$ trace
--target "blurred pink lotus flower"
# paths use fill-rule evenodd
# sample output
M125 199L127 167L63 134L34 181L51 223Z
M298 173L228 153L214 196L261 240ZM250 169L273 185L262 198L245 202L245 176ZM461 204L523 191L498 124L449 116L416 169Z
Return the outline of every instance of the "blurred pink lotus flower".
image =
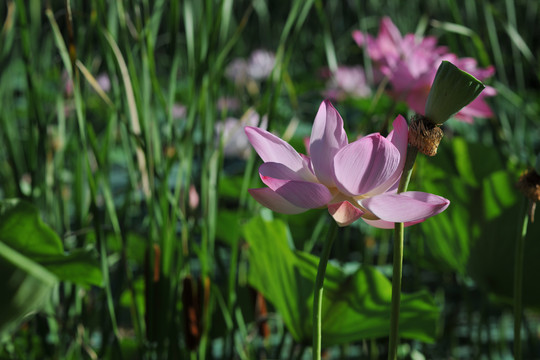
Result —
M240 107L240 102L238 98L232 97L225 97L227 96L218 98L217 105L216 104L218 111L231 111L238 110Z
M242 85L248 82L247 70L247 63L245 59L236 58L230 63L225 70L226 77L234 81L238 85Z
M110 79L108 75L104 73L101 73L103 74L100 74L96 77L96 81L103 91L108 92L111 88L111 84Z
M250 142L264 162L259 169L260 178L268 187L249 190L250 194L261 204L274 211L287 214L298 214L314 208L327 207L329 212L340 226L346 226L360 218L370 225L381 228L392 228L395 222L403 222L407 226L418 223L445 210L450 202L442 197L428 193L412 191L397 194L397 188L403 169L406 156L408 133L407 123L402 116L398 116L393 123L394 128L386 138L377 133L368 135L349 144L341 116L327 99L320 106L313 125L309 147L309 156L297 153L289 144L267 131L254 127L246 127L245 131Z
M369 55L374 62L375 78L379 82L386 76L391 86L390 95L399 101L405 101L411 109L418 113L423 114L426 101L438 68L442 61L446 60L474 76L481 81L493 75L494 71L493 65L483 69L478 69L476 60L471 58L458 58L456 54L449 53L447 47L437 46L437 38L429 36L420 38L412 34L406 34L402 37L398 29L387 16L381 19L378 37L374 38L359 31L354 31L352 35L358 45L366 48ZM466 122L472 122L474 117L492 117L493 113L485 101L485 96L493 96L497 93L492 87L486 86L485 90L470 104L461 110L455 117Z
M111 84L109 76L105 73L101 73L95 77L95 79L98 85L104 92L108 92L111 88ZM62 76L62 80L64 84L64 92L67 97L71 97L73 94L73 83L68 74L67 71L63 71Z
M174 103L172 109L172 115L173 119L179 119L185 117L187 113L187 107L179 103Z
M267 116L260 117L260 115L253 109L248 109L241 119L232 118L228 118L221 122L216 123L216 134L223 139L224 148L223 149L225 157L233 157L248 158L251 149L246 135L243 130L245 126L258 126L263 129L266 129L267 125Z
M199 195L194 185L192 184L189 189L189 207L193 210L194 210L198 207L200 199Z
M371 90L366 83L364 71L362 67L358 66L351 67L347 66L340 66L335 73L332 73L328 70L323 73L323 77L329 78L327 84L327 88L324 93L325 97L329 99L338 101L343 100L349 97L358 98L363 98L367 97L371 94Z
M275 64L275 57L274 53L262 49L258 49L253 52L248 60L238 58L232 61L227 67L225 72L226 76L232 80L238 85L245 85L251 81L258 81L266 79L270 74Z
M250 77L256 80L262 80L268 77L272 71L275 64L275 57L274 53L266 50L258 49L253 52L250 57L247 64L247 72Z

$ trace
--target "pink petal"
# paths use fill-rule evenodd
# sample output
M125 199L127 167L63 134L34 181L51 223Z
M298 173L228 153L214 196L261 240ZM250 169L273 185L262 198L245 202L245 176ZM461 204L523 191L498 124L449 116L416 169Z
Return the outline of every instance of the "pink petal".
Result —
M472 123L475 117L484 118L489 118L493 116L493 112L485 100L485 96L486 97L496 96L497 92L495 89L489 86L487 86L478 97L472 102L455 115L456 118L461 120L465 122Z
M484 90L482 91L481 95L486 96L495 96L497 93L496 89L490 86L486 86Z
M408 141L408 127L407 123L405 119L402 115L398 115L393 123L393 129L386 138L397 148L402 158L403 163L406 156Z
M364 35L361 31L357 30L355 30L354 32L353 30L352 36L354 40L360 48L361 47L363 46L368 42L367 39L369 36L370 35Z
M346 226L352 223L362 216L364 212L358 208L354 206L348 201L343 201L343 202L331 204L328 205L328 210L330 214L336 222L340 227Z
M273 211L285 214L296 214L304 212L308 210L304 208L298 207L292 204L276 193L268 188L260 188L256 189L249 189L248 191L256 201Z
M350 196L363 195L384 184L395 177L395 173L400 171L399 167L400 161L400 152L391 142L377 133L362 138L342 148L336 155L334 160L335 182L340 191Z
M399 46L402 41L402 38L400 33L389 17L384 17L380 22L379 33L375 42L377 44L370 47L370 55L376 59L379 58L385 58L389 64L393 63L399 56L400 51Z
M489 106L485 101L485 97L480 94L477 98L468 105L461 110L455 117L463 119L467 117L471 117L488 118L493 116L493 112Z
M316 208L324 206L332 199L332 195L326 186L317 183L302 181L277 179L265 176L261 176L264 183L272 190L292 204L298 207L309 209Z
M397 171L390 177L380 185L375 188L365 195L368 197L383 193L389 190L395 184L397 190L397 184L401 176L406 158L406 155L408 143L408 126L404 117L400 115L393 121L393 129L386 138L388 140L393 144L399 152L400 158Z
M449 200L439 196L422 192L411 191L398 194L384 194L364 199L360 201L361 206L367 209L382 220L393 222L408 222L420 220L436 215L445 210L449 204Z
M462 70L467 72L479 80L482 81L487 78L492 76L496 70L493 66L489 66L484 69L477 67L477 63L476 59L472 58L458 58L455 65Z
M384 39L394 44L399 44L402 38L399 30L392 21L389 17L383 17L380 22L380 29L379 31L378 40Z
M333 175L333 162L335 154L348 143L347 136L343 127L343 121L339 113L327 99L321 103L313 125L310 141L310 152L312 166L316 176L321 183L330 186L334 186Z
M369 225L377 228L386 229L394 229L395 227L395 223L382 220L370 220L363 218L361 219ZM426 219L422 219L420 220L408 222L405 222L404 225L406 227L420 223L424 221Z
M266 177L284 180L306 180L299 174L283 164L274 162L264 162L259 168L259 174L264 183Z
M304 162L302 158L291 145L267 131L255 127L245 126L245 132L251 144L264 162L270 162L281 163L288 167L294 171L300 171L304 166Z
M412 90L407 94L406 101L410 109L419 114L425 114L425 107L431 86L431 84L427 85L429 86L419 87Z

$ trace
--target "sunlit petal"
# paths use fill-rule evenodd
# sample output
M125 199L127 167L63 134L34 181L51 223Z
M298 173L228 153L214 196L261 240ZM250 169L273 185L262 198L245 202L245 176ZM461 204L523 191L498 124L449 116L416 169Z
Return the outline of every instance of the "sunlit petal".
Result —
M301 181L277 179L269 177L261 177L266 185L285 199L296 206L304 208L316 208L324 206L331 200L332 195L326 186L316 183Z
M314 122L310 139L310 151L311 161L315 174L321 183L330 186L334 186L333 175L333 162L335 154L348 143L347 136L343 127L343 121L339 113L327 99L321 103Z
M264 162L271 162L280 163L288 167L294 171L300 171L304 166L304 161L300 155L291 145L269 132L259 128L246 126L245 129L246 134L251 144Z
M277 179L286 180L300 180L316 182L317 178L306 168L310 165L306 162L304 167L298 171L294 171L285 165L280 163L270 162L266 162L259 167L259 174L264 183L264 177L269 177Z
M360 200L360 205L368 210L381 219L391 222L407 222L421 220L439 214L447 208L450 202L446 199L440 196L422 192L411 191L398 194L384 194Z
M390 141L396 148L399 152L400 156L399 164L393 174L385 181L370 191L364 196L373 196L388 191L394 187L397 189L397 184L401 176L406 158L408 139L408 128L406 120L400 115L393 121L393 129L387 137L386 139Z
M364 213L362 210L354 206L348 201L343 201L343 202L331 204L328 205L328 210L330 214L334 219L339 226L346 226L352 223L362 216Z
M268 188L259 188L257 189L250 189L248 190L252 197L262 205L268 208L273 211L285 214L296 214L304 212L309 209L299 207L292 204L281 196Z
M354 196L367 193L390 180L395 174L400 164L400 153L394 144L379 134L373 134L362 138L342 148L336 155L334 161L335 180L336 184L341 191L350 196Z

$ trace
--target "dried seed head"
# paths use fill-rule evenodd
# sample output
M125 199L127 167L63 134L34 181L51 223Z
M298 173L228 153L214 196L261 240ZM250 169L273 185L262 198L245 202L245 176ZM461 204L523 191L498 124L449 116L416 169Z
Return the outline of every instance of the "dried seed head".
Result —
M534 202L540 201L540 176L535 170L531 169L524 172L520 177L517 185L520 191L529 199Z
M428 156L432 156L436 155L439 144L444 134L441 128L431 122L424 116L417 114L412 119L409 129L409 133L408 140L410 144L418 149L422 153Z

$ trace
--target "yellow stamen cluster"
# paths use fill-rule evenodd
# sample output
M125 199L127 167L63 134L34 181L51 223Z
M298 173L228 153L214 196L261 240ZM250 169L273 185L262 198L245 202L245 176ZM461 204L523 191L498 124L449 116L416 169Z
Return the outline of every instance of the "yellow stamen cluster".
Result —
M422 153L428 156L432 156L436 155L439 144L444 134L441 128L431 122L424 116L417 114L412 119L409 128L409 135L408 140L410 144L418 149Z

